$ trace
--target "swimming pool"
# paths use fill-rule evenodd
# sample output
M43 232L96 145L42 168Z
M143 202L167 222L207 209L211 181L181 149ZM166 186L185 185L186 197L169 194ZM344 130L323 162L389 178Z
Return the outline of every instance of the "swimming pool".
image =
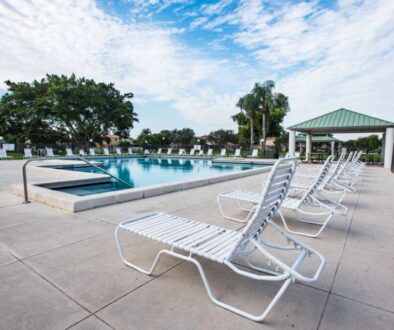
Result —
M218 163L211 160L203 159L197 159L151 158L142 157L136 158L125 158L97 158L93 160L99 162L101 167L111 174L127 182L130 186L134 188L187 180L200 179L207 178L223 174L242 171L269 166L262 164L257 165L248 163L243 164L233 163ZM96 184L83 185L71 187L62 187L54 189L64 192L76 195L81 196L131 188L112 179L112 182ZM96 173L103 173L93 167L85 167L71 166L73 167L62 167L67 170Z

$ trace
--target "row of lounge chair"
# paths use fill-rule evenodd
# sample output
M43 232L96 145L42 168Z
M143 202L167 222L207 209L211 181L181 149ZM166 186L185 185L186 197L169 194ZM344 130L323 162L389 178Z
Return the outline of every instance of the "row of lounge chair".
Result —
M109 156L116 155L114 156L134 155L133 150L130 146L127 153L123 153L120 147L116 147L115 150L116 154L111 154L108 148L102 148L102 153L96 153L96 148L89 148L88 153L86 153L84 149L79 149L78 155L82 157L91 156L91 157L104 156ZM205 155L204 150L191 149L187 155L185 148L180 148L176 156L204 156L213 157L213 149L209 148ZM166 153L163 153L162 148L158 148L157 152L146 149L144 151L144 155L148 155L152 154L159 155L173 155L171 147L167 149ZM24 158L27 159L37 157L32 155L32 150L28 148L24 148ZM55 157L55 155L52 148L45 148L47 157ZM73 152L71 148L66 148L66 156L69 157L76 156ZM250 157L253 158L258 158L258 149L253 149L252 153ZM237 148L234 153L233 157L241 157L241 149ZM222 147L220 155L222 157L227 157L227 150Z
M264 184L261 192L235 190L219 194L217 198L220 213L226 219L247 223L240 232L161 212L141 214L120 223L115 230L115 237L121 260L128 266L148 275L153 274L161 256L165 254L193 263L199 271L209 297L214 304L255 321L264 320L282 296L289 285L295 281L313 282L318 279L325 264L325 258L317 251L289 233L311 237L318 237L335 214L344 215L349 211L342 202L346 195L356 191L356 184L361 181L361 174L365 166L360 160L361 152L350 153L346 159L343 152L335 163L333 156L329 157L317 172L304 175L296 175L296 165L298 158L284 158L277 160ZM226 266L238 274L258 281L283 282L272 301L261 314L256 315L223 302L214 296L200 260L202 257ZM146 270L127 259L120 238L120 232L128 232L166 244L170 247L159 252L150 269ZM295 213L298 221L319 228L316 232L302 232L290 229L283 212L288 210ZM247 215L241 219L224 211L223 200L230 201L230 205L237 205ZM306 272L302 265L311 257L317 261L312 274ZM272 241L273 231L282 237L284 243L280 244ZM279 215L279 224L274 221L275 214ZM291 263L285 255L293 256ZM303 217L308 216L309 221Z

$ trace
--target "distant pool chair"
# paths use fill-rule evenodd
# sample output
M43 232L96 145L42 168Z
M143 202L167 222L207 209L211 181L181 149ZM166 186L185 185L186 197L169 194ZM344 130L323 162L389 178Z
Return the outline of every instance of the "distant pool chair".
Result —
M251 158L258 158L258 149L253 149L252 151ZM289 157L284 157L287 158Z
M79 156L84 157L88 156L87 155L85 151L83 150L85 149L79 149Z
M96 157L97 156L94 148L89 148L89 156Z
M186 154L184 153L186 153L184 148L180 148L179 151L178 156L182 156Z
M204 150L202 149L200 149L198 155L199 156L204 156Z
M157 155L161 155L162 153L162 148L158 148Z
M284 200L278 212L284 227L290 233L310 237L316 237L320 235L334 214L341 214L336 208L324 203L318 194L318 189L323 183L330 170L333 156L329 156L323 166L322 166L318 175L309 185L308 189L302 189L292 186L290 187L288 195ZM247 222L252 217L261 198L261 193L246 191L236 190L219 194L217 200L220 212L223 217L227 219L239 222ZM311 224L315 226L319 226L319 229L313 233L297 231L290 229L286 220L281 211L283 208L294 212L298 221L304 223ZM246 217L242 218L237 218L227 215L224 211L222 203L222 199L237 201L239 208L247 213ZM313 211L305 210L305 207L315 207L319 209L317 212ZM318 220L311 220L300 217L303 216L310 217ZM252 207L245 207L246 203ZM282 158L285 159L297 159L295 158Z
M47 157L56 157L56 156L53 151L53 148L47 148L46 146L45 150L46 148Z
M24 148L24 154L23 158L26 159L36 158L37 157L33 156L32 151L30 148Z
M75 156L71 148L66 148L66 157L74 157Z
M121 156L123 155L122 151L120 147L116 147L115 149L116 153L116 155Z
M168 148L167 151L167 155L171 155L172 153L172 148Z
M8 156L7 154L7 150L5 148L1 148L0 151L0 159L5 160L12 160L13 158L12 156Z
M106 147L104 147L103 150L104 156L111 156L111 155L108 148Z
M144 149L144 155L149 155L150 153L151 152L147 149Z
M147 275L153 274L162 255L166 254L194 264L198 269L208 295L213 303L225 309L254 321L263 321L281 298L290 284L299 281L309 283L317 280L325 264L325 259L320 253L297 239L289 235L279 226L273 222L273 218L284 200L291 182L295 169L295 159L282 159L276 162L271 171L269 179L251 220L241 231L235 231L161 212L148 213L140 215L120 223L115 230L115 238L121 259L125 265ZM226 266L237 274L257 281L278 282L282 283L272 300L262 313L256 315L223 302L215 297L199 258L205 258L209 260ZM122 246L120 232L126 232L169 245L171 247L159 251L150 269L146 270L128 260ZM308 276L299 271L308 258L317 259L318 263L313 270L313 274ZM283 238L284 243L280 245L268 240L273 237L266 232L267 227L271 228ZM291 254L294 260L290 263L283 258L285 254ZM256 253L258 258L252 258ZM232 285L237 284L233 280Z
M238 148L235 150L234 157L241 157L241 150L242 149Z
M133 155L133 151L131 147L128 147L128 155Z
M227 153L226 148L222 148L221 151L220 155L221 157L225 157L226 155L226 151Z
M207 156L212 156L213 154L213 149L211 148L209 148L207 154Z
M195 150L193 147L190 151L189 155L192 156L196 155L195 154Z

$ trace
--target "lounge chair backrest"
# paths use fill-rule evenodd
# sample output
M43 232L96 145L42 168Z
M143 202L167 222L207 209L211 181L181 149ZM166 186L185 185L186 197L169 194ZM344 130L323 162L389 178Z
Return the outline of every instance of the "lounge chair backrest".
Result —
M210 156L212 156L213 150L214 149L209 148L211 149L208 149L207 155Z
M235 151L235 152L234 156L237 157L239 157L241 152L240 148L237 148Z
M180 149L179 150L179 155L183 155L185 152L186 151L182 148Z
M84 149L79 149L79 155L84 156L85 154L85 153Z
M28 158L32 158L33 156L32 157L32 152L30 148L25 148L24 151L24 156Z
M54 156L53 149L51 148L46 148L47 156L52 157Z
M258 155L258 149L253 149L252 153L252 157L257 157Z
M116 149L116 153L119 155L123 154L122 153L120 148L118 146Z
M132 148L130 147L128 147L128 154L131 155L133 154Z
M353 156L353 152L350 152L346 160L338 171L336 177L338 177L342 175L342 174L348 166Z
M190 151L190 155L192 156L193 154L194 156L195 150L193 147Z
M110 154L108 148L103 148L104 155L109 156Z
M97 155L95 153L95 149L93 148L89 148L89 154L92 155Z
M321 168L315 180L314 180L301 199L303 203L304 202L308 201L309 197L314 194L314 193L324 181L329 172L331 166L332 166L333 157L331 154L326 160L322 167Z
M144 155L148 155L149 154L149 150L148 149L144 149Z
M157 154L161 154L162 152L162 148L159 148L157 152Z
M233 257L236 254L238 249L242 249L245 247L243 243L247 243L248 239L257 237L267 222L272 220L286 197L294 174L296 169L296 158L283 158L276 161L270 173L259 202L256 208L255 213L242 232L242 237L232 252Z
M203 156L204 155L204 151L205 150L201 149L199 151L199 156Z
M8 157L7 154L6 149L4 149L0 148L0 158L7 158Z
M224 148L221 149L221 154L219 155L224 156L226 155L226 149Z
M170 147L167 151L167 155L170 155L172 153L172 149Z
M69 156L74 156L74 155L71 148L66 148L66 155Z

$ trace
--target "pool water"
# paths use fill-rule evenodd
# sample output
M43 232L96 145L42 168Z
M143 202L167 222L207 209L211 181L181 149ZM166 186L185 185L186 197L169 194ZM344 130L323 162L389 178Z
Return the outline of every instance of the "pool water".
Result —
M111 174L127 182L133 187L139 187L179 181L205 178L227 173L247 170L268 165L241 164L231 163L214 163L210 160L198 159L181 159L159 158L112 158L106 159L102 158L98 158L93 160L102 164L98 165ZM62 191L82 196L90 194L131 188L113 179L114 182L97 184L86 185L77 187L59 188L55 189ZM94 167L72 167L63 169L75 171L98 173L103 173Z

